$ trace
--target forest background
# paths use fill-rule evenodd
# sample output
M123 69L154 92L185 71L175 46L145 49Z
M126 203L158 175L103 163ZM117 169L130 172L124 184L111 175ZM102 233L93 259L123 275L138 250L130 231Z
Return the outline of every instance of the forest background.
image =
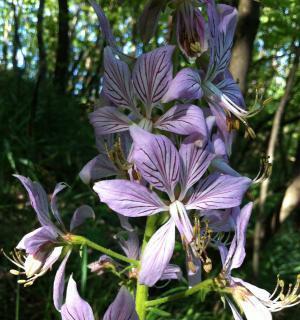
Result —
M96 196L89 186L84 185L77 175L86 162L96 155L93 131L88 122L87 115L99 97L103 71L102 61L104 44L95 13L87 2L76 0L1 0L0 5L0 238L0 247L10 252L24 234L32 230L37 224L33 210L28 206L26 193L12 175L17 172L41 182L50 194L56 182L64 181L72 187L59 198L63 213L67 220L77 206L86 202L95 209L97 218L84 231L90 238L108 247L118 248L113 236L118 230L118 221L104 206L100 206ZM239 20L236 32L230 69L245 95L248 107L253 105L258 97L266 107L250 121L256 133L256 139L245 138L241 129L234 145L232 166L243 174L253 178L258 173L260 160L266 153L273 161L273 171L271 177L262 184L253 188L248 198L254 200L255 208L248 237L247 265L243 270L245 278L271 291L278 273L288 282L293 282L300 269L300 77L299 67L300 2L296 0L267 0L259 1L250 0L222 1L238 8ZM10 264L1 254L0 259L0 319L60 319L52 304L52 286L53 274L49 273L35 283L33 287L24 288L16 284L16 278L9 274ZM101 4L108 17L118 42L125 52L139 54L163 43L169 32L169 10L163 13L154 38L144 46L138 36L139 18L146 1L134 0L102 0ZM150 314L150 319L174 318L191 320L230 319L230 312L224 312L222 302L214 296L204 301L202 296L196 295L172 305L164 306ZM82 259L73 258L70 268L81 280L82 292L97 314L101 315L112 299L117 286L116 280L109 274L99 277L89 274L85 277L87 264L98 256L84 255ZM300 319L299 307L274 315L275 319ZM184 66L186 62L180 57L179 65Z

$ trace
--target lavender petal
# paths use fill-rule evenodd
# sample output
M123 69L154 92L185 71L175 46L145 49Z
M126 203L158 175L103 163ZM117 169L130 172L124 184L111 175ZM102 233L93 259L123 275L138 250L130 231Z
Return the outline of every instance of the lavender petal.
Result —
M227 175L216 174L212 174L200 182L188 202L186 206L187 209L209 210L210 209L222 209L235 207L241 204L242 198L244 194L251 184L252 182L249 178L243 177L234 177Z
M134 89L137 95L142 102L149 108L159 103L164 95L168 91L169 84L172 78L172 63L171 58L174 50L174 46L169 45L154 50L148 53L141 55L138 59L133 70L133 83Z
M145 187L137 183L124 180L107 180L105 181L101 181L96 183L93 188L95 192L99 195L100 201L106 203L110 208L118 213L128 217L138 217L151 215L165 210L165 206L160 199L155 193L150 191Z
M175 242L175 224L171 218L170 220L158 229L151 238L146 247L143 253L141 261L141 269L139 273L139 282L148 286L153 286L162 276L173 254Z
M126 107L130 109L134 107L133 96L133 90L130 71L128 65L124 62L116 58L113 53L110 47L106 47L104 50L104 69L103 90L104 94L117 106L121 106Z
M94 128L96 136L125 131L129 129L130 122L129 118L122 113L117 110L117 108L108 106L106 107L100 108L93 112L89 114L89 119Z
M70 224L70 231L72 231L79 226L84 223L85 220L89 218L95 219L95 214L93 210L90 206L86 205L83 205L78 208L75 211L72 217Z
M65 303L61 308L61 310L62 320L94 320L93 312L90 305L84 300L81 298L78 292L76 283L73 279L72 275L71 275L68 282L66 297L66 301Z
M164 136L151 134L136 126L131 126L130 132L134 142L134 148L132 156L135 164L145 180L158 189L167 192L172 199L174 190L174 189L179 179L180 158L177 150L171 141Z
M189 100L193 100L200 99L203 94L201 86L201 78L199 72L193 69L189 68L185 68L180 70L175 77L171 82L168 90L163 98L163 102L167 102L172 101L178 99Z
M103 320L138 320L138 316L135 309L135 305L134 300L132 296L127 289L123 286L124 287L121 287L116 298L115 299L111 304L107 310L103 318Z
M183 105L176 105L170 109L162 116L156 121L155 126L156 128L179 134L185 135L189 135L195 133L199 133L206 138L207 134L207 128L204 116L202 110L198 107L194 105L188 104Z

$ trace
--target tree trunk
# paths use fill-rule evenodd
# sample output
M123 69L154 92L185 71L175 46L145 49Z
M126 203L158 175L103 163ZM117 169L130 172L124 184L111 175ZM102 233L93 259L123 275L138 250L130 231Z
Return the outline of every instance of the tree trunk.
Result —
M289 185L285 193L282 203L279 215L279 222L282 223L287 219L296 208L300 206L300 140L299 138L296 154L296 159L294 165L293 175L293 179Z
M12 8L13 12L14 29L13 36L13 43L12 58L13 70L16 71L18 67L17 54L20 47L19 28L20 18L18 13L18 9L14 3L11 3Z
M4 70L8 69L7 68L8 60L8 47L9 39L8 41L9 33L9 29L8 14L5 18L4 16L3 36L2 54L3 58L2 60Z
M58 24L59 22L58 36L58 40L56 52L56 62L54 76L54 83L60 93L62 94L66 92L68 81L68 75L69 53L70 42L69 37L69 19L68 0L58 0L59 7Z
M33 134L33 127L37 109L38 102L38 98L40 86L46 76L47 67L46 58L46 53L44 44L43 31L44 10L45 4L45 0L39 0L39 6L37 16L37 37L39 57L39 62L38 66L37 77L34 90L31 104L30 117L28 127L29 135L32 136Z
M285 91L283 96L280 101L278 108L275 114L270 137L267 150L267 154L269 157L271 164L274 159L274 154L277 141L278 134L280 130L281 122L283 116L285 111L285 108L288 103L293 86L297 69L298 68L300 49L298 46L295 51L295 55L293 63L288 75L287 80ZM266 179L261 186L259 201L259 214L255 225L254 236L254 244L253 261L252 261L254 273L257 277L259 269L259 263L261 243L262 238L263 234L263 229L265 217L264 214L265 204L267 197L269 187L270 179Z
M248 0L240 0L238 7L238 15L239 19L235 35L235 39L233 48L232 53L232 58L230 64L230 70L234 78L239 84L241 90L243 94L246 92L247 86L247 75L250 63L251 63L252 55L253 44L256 36L259 24L260 9L260 5L258 1Z
M282 223L287 219L290 215L300 204L300 175L299 175L294 178L292 182L288 187L285 193L282 203L279 215L279 222Z
M44 33L43 27L44 15L45 0L40 0L39 2L39 6L37 16L38 20L37 21L37 40L38 44L39 60L39 72L43 78L44 76L45 78L47 69L46 53L45 49L43 33Z

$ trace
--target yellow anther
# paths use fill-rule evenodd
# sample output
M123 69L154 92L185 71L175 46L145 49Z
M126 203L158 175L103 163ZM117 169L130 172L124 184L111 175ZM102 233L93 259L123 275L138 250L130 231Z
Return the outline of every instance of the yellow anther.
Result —
M21 279L17 281L19 284L23 284L27 282L25 281L27 280Z
M21 273L17 270L13 269L12 268L9 272L14 275L18 275Z

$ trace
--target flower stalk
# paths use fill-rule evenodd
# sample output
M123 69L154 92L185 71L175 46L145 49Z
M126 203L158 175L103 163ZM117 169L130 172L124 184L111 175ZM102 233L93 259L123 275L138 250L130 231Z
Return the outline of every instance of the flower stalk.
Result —
M141 284L137 281L136 296L136 310L140 320L145 320L146 318L146 309L148 297L148 290L149 292L148 286ZM155 216L151 216L147 217L147 220L144 234L142 248L142 253L145 248L149 240L154 233L156 229L157 216L153 215Z
M146 307L152 307L170 302L184 298L192 295L202 290L208 292L214 291L218 291L218 293L221 289L216 286L213 279L208 279L200 283L191 288L179 293L165 297L153 300L150 300L146 302Z
M127 263L137 266L139 265L139 261L132 259L131 259L112 250L104 247L82 236L75 235L71 234L69 234L64 237L66 241L67 241L74 245L84 245L112 257Z

